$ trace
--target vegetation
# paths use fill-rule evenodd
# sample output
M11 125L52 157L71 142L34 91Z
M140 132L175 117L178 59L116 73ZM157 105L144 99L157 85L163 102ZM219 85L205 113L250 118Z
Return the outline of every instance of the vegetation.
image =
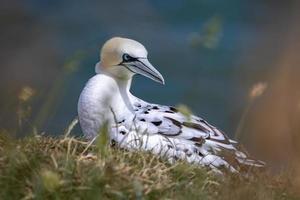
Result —
M273 167L272 172L259 172L248 177L243 177L237 174L216 175L206 169L180 162L173 165L148 153L142 152L129 152L112 147L108 144L107 135L103 134L92 144L81 138L69 136L74 124L71 125L63 136L54 138L52 134L37 134L37 130L59 122L62 127L64 122L51 120L65 111L64 106L76 104L82 72L89 73L93 70L87 68L95 59L102 38L107 37L111 32L99 31L101 22L111 18L110 12L101 12L101 8L107 10L112 7L123 16L116 5L103 5L102 1L89 2L82 10L86 14L81 20L72 20L72 16L77 19L79 13L73 11L80 5L76 0L74 5L62 1L54 7L64 6L72 9L62 9L54 15L52 5L41 5L32 0L32 6L25 6L27 0L5 6L3 14L5 16L3 32L3 59L0 107L0 199L167 199L262 199L300 199L300 104L299 81L300 67L296 67L299 63L299 39L298 12L296 3L269 3L262 1L252 1L250 8L255 15L248 16L249 6L242 6L245 2L232 6L225 5L196 1L188 1L181 6L177 3L165 5L154 5L159 9L156 13L152 6L149 13L144 3L137 5L146 15L140 19L148 24L173 26L161 33L164 38L168 38L167 45L163 50L172 52L175 56L187 56L187 59L179 59L165 66L183 66L191 55L195 56L187 70L175 70L171 67L163 68L166 74L171 73L174 80L181 79L192 86L209 84L210 88L201 91L206 96L203 101L212 101L209 105L214 107L214 101L223 98L224 105L234 104L225 119L237 126L233 135L241 144L246 143L262 157L269 161L269 168ZM178 90L189 104L200 105L194 87L182 86ZM135 28L130 35L138 35L139 39L147 41L149 35L142 29L141 35ZM156 52L157 64L170 62L169 57ZM192 111L184 105L179 105L177 109L189 118ZM120 27L131 22L131 16L120 20ZM232 90L226 90L235 83L234 98L226 98L232 95ZM191 26L201 25L199 29L189 33ZM62 59L71 54L70 50L75 52L62 64ZM82 26L90 28L94 25L95 30L86 31ZM155 95L169 95L173 93L158 93L154 89ZM238 7L245 8L247 12L240 11L236 12ZM198 79L190 80L191 75L197 75ZM245 105L244 110L240 118L240 109ZM253 86L248 93L243 89ZM60 52L61 46L69 47ZM224 89L218 94L217 87ZM79 26L81 31L72 31ZM247 103L240 104L244 97ZM163 19L163 23L158 23L157 19ZM67 22L71 22L70 26L63 26ZM124 11L131 10L120 6ZM209 15L211 18L202 23ZM176 30L180 33L173 37ZM157 30L148 33L157 34ZM257 20L259 15L264 20ZM234 122L239 117L239 123ZM211 113L220 111L216 109ZM267 23L275 21L279 23Z
M273 177L265 173L260 173L247 178L232 174L228 174L224 176L216 175L203 168L192 166L182 162L172 165L148 153L125 151L109 146L106 137L101 137L93 144L87 142L82 139L69 136L70 128L63 137L55 138L36 134L22 139L9 138L8 133L2 132L0 136L0 199L252 199L296 199L300 198L292 186L288 176L279 176Z
M165 161L146 152L128 152L109 145L105 126L98 139L92 143L78 137L73 137L69 135L78 121L74 120L61 137L54 137L38 134L35 127L31 129L34 134L18 134L27 136L21 139L15 139L16 131L0 131L0 199L135 199L207 199L211 200L252 199L264 200L273 199L300 199L300 194L297 189L300 185L300 175L292 171L273 174L266 172L258 172L247 177L234 174L217 175L204 168L187 164L179 161L174 166ZM18 96L19 104L17 111L18 129L20 133L26 132L26 124L31 115L31 101L36 91L29 87L24 87ZM251 90L249 94L249 104L244 113L235 134L236 139L243 139L243 128L251 107L255 101L267 88L267 83L258 83ZM178 110L189 117L191 113L189 108L183 105L178 105ZM48 115L39 115L38 119L46 120ZM50 111L49 106L45 106L45 113Z

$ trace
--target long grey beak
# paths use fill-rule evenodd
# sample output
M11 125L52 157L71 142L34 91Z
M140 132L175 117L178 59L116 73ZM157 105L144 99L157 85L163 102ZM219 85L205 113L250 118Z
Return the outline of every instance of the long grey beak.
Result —
M126 67L127 67L132 71L138 74L140 74L149 78L153 80L162 84L164 84L164 79L162 75L156 70L148 60L147 58L140 58L135 61L127 63L126 62Z

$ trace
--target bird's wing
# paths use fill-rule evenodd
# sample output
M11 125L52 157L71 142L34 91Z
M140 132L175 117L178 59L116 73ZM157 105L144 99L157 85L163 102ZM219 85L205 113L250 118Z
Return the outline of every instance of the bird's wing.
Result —
M159 150L164 152L168 149L168 154L172 154L174 159L185 157L185 159L191 162L197 161L201 164L208 165L213 168L224 167L239 171L244 166L263 166L265 163L251 159L250 159L246 152L241 149L235 141L229 139L224 133L201 118L193 115L187 116L183 114L173 107L147 103L137 98L132 100L135 111L135 115L134 119L128 120L125 118L119 122L119 133L124 136L125 135L130 138L130 134L138 134L138 137L148 143L148 147L157 148L157 143L165 149L162 150L160 146ZM120 137L118 137L118 142L120 142ZM138 145L142 146L145 144L140 144ZM128 138L126 139L128 143Z

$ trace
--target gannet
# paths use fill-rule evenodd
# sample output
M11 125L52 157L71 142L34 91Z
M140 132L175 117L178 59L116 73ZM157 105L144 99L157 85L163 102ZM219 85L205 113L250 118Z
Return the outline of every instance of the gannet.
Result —
M100 128L108 123L109 131L109 135L111 143L123 149L130 150L140 150L147 151L165 158L173 164L176 160L184 160L189 163L207 167L215 171L221 172L225 169L234 172L239 172L250 167L260 167L265 166L263 162L249 158L248 154L240 148L237 142L228 138L225 133L210 124L204 119L194 115L188 116L182 113L174 107L149 103L134 96L130 91L133 75L139 74L149 78L159 83L164 84L165 82L163 77L158 70L154 68L147 58L147 50L142 44L134 40L120 37L115 37L105 42L101 50L100 56L100 60L95 67L96 74L88 81L79 98L78 107L78 114L81 127L84 134L87 139L91 140L98 136Z

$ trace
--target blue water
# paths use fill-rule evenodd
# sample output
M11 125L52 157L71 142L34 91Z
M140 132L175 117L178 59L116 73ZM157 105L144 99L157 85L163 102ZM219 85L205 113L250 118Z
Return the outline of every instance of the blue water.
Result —
M207 0L167 0L163 1L159 0L150 1L140 0L119 1L115 0L107 1L68 1L64 0L54 1L28 0L25 8L38 22L41 27L47 30L55 40L58 54L62 63L78 51L83 51L85 55L80 63L79 69L70 75L64 84L58 107L53 111L53 115L49 118L43 128L49 132L60 132L76 114L77 99L85 83L94 73L94 65L98 61L99 49L106 40L113 36L119 36L128 37L139 41L145 45L149 53L149 59L163 75L166 82L165 87L143 77L135 77L132 90L136 96L151 102L170 105L185 104L189 106L194 113L203 117L213 124L231 134L235 129L246 102L248 87L239 82L239 69L247 66L242 64L240 59L248 48L252 48L257 36L257 32L253 24L257 18L264 15L264 5L258 1L245 1L231 0L227 1ZM213 48L208 48L201 44L193 47L190 42L193 32L200 35L213 17L220 19L218 40Z

